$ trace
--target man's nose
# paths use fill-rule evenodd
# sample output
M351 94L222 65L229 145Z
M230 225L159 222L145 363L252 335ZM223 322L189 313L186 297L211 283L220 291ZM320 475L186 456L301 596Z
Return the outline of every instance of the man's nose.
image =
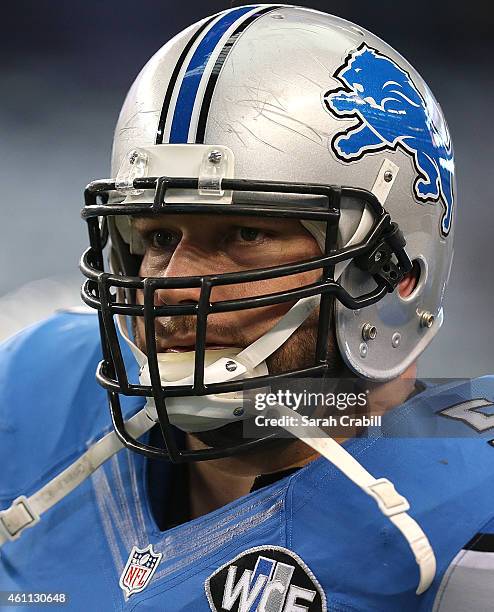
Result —
M194 246L180 243L174 252L162 276L164 278L202 277L212 273L212 262L210 257L204 252ZM197 304L200 298L201 290L200 286L190 286L175 288L169 287L157 290L155 296L155 301L157 305L163 304L166 305Z

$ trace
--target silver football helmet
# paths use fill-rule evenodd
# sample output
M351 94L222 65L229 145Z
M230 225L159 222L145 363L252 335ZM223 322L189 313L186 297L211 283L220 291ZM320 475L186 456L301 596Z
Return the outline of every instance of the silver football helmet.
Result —
M270 380L265 361L319 306L319 339L313 374L324 375L325 352L320 340L328 339L329 297L335 295L334 324L340 353L348 367L360 377L373 381L387 381L401 374L429 344L443 322L443 298L452 259L455 183L452 145L442 111L422 77L402 56L373 34L343 19L305 8L267 4L237 7L207 18L181 32L160 49L143 68L128 93L116 127L113 147L111 180L94 182L87 188L84 215L90 225L91 246L83 259L82 269L89 278L82 295L87 303L100 310L106 357L98 375L116 403L118 393L147 396L149 413L165 429L172 423L187 431L203 431L246 417L234 409L239 391ZM143 247L132 227L132 215L186 212L294 216L314 235L323 253L317 261L292 266L292 271L323 268L320 285L289 294L296 303L279 325L251 346L227 355L211 355L200 338L208 314L215 312L207 297L217 278L143 279L137 275ZM138 350L124 321L125 315L145 317L147 327L154 330L153 315L194 314L198 316L196 351L177 365L154 351L150 332L146 356ZM182 286L188 282L201 288L200 305L172 311L153 306L153 291L162 286ZM120 327L141 366L140 385L131 385L126 378L113 324L114 315L120 318ZM409 296L401 297L395 287L413 265L419 273L418 284ZM223 283L275 277L275 269L224 278ZM104 272L102 250L106 225L109 231L112 274ZM159 453L133 440L122 430L119 437L131 448L155 456ZM148 304L137 305L133 296L140 287ZM276 303L276 297L265 296L263 304ZM167 448L172 457L187 456ZM164 433L166 446L175 443Z

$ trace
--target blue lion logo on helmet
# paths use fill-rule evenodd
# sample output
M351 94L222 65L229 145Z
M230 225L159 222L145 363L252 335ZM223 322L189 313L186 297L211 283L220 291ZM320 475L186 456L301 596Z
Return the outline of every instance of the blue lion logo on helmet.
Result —
M342 88L326 92L324 99L327 110L338 118L355 117L358 121L345 131L337 133L330 144L335 154L343 162L351 162L360 159L368 153L387 149L396 150L399 146L412 157L418 175L414 183L415 196L421 201L443 201L445 211L441 221L441 233L447 236L451 227L454 197L453 192L454 161L451 140L446 126L429 91L425 91L426 101L417 89L409 74L387 57L364 44L348 56L343 66L338 69L334 76L343 84Z

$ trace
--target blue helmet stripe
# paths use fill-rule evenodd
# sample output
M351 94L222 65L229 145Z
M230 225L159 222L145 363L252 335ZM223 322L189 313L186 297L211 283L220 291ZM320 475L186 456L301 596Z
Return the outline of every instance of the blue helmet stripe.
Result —
M162 144L164 138L166 125L173 93L177 82L180 71L185 62L190 50L197 40L209 26L215 18L211 17L210 19L205 21L196 31L185 46L174 69L168 84L161 111L155 143L158 144Z
M213 25L204 37L193 54L183 78L178 95L171 127L169 142L175 144L187 142L193 108L200 82L209 59L220 39L235 21L257 7L253 5L232 10L227 13Z

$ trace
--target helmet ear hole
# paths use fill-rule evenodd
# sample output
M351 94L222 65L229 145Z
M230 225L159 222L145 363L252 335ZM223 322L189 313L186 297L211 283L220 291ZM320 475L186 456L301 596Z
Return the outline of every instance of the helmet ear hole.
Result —
M412 270L406 274L404 278L400 282L398 286L398 292L401 298L410 298L412 294L417 287L420 279L421 273L421 267L418 260L414 260L412 263Z

